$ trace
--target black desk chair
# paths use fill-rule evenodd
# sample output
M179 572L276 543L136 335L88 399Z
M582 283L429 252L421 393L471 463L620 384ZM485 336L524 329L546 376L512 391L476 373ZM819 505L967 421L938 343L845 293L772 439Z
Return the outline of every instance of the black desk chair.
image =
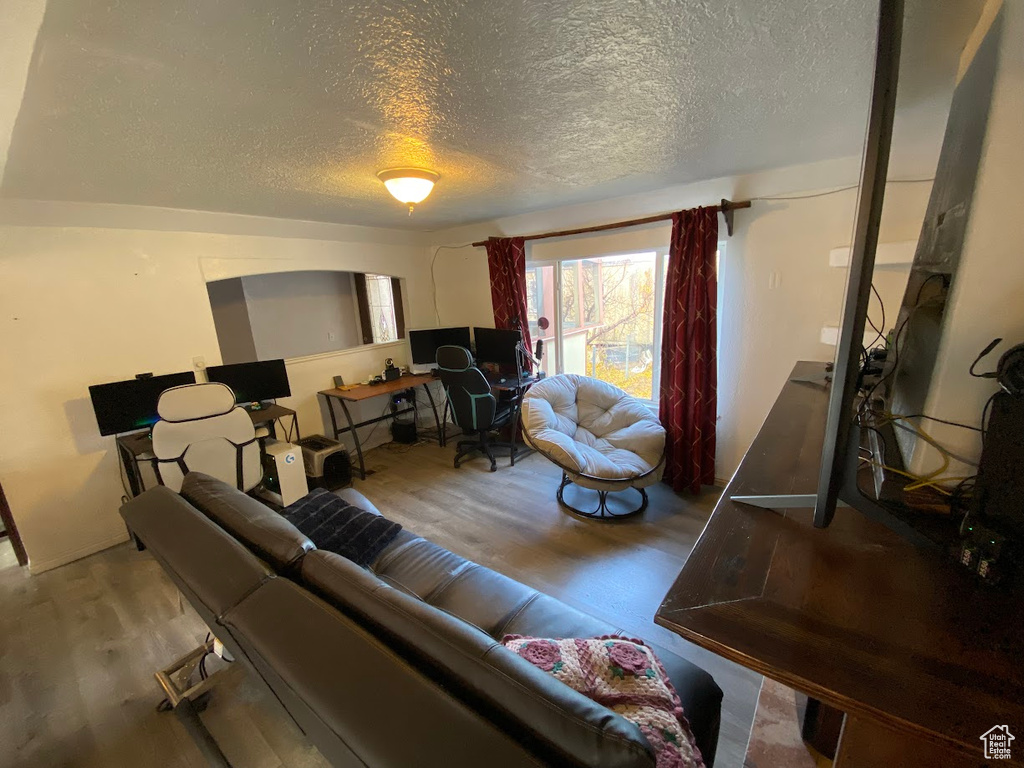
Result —
M459 346L448 345L437 348L436 361L454 421L464 434L475 439L458 441L454 465L458 469L461 460L474 453L482 453L490 460L492 472L498 468L492 448L505 448L514 453L514 444L492 440L491 433L508 425L514 413L513 403L498 401L491 392L491 386L482 372L473 365L473 358L468 349Z

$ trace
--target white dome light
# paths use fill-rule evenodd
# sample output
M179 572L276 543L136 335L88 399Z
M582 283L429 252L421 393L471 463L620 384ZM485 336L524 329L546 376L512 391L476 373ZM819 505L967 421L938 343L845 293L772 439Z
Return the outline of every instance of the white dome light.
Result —
M395 168L381 171L376 175L383 182L391 195L401 202L408 205L411 214L415 205L421 202L428 197L439 177L437 173L423 169L411 168Z

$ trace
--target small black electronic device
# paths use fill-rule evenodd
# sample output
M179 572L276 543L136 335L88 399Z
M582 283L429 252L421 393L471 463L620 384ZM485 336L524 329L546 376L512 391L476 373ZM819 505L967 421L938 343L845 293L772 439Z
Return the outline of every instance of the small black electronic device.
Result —
M385 361L385 367L382 376L385 381L393 381L401 377L401 371L394 363L392 358L387 358Z
M415 365L435 365L437 349L442 346L461 346L469 349L471 345L470 327L452 327L444 328L413 330L408 331L408 336L411 354L411 362Z
M983 520L990 526L1023 543L1024 539L1024 432L1024 398L998 392L992 398L989 417L985 429L985 437L972 499L972 515Z
M1013 559L1014 555L1012 543L1004 534L980 522L972 522L967 520L963 529L963 539L956 555L960 564L988 584L998 584L1013 573Z
M226 384L234 391L236 403L252 403L290 396L291 392L284 359L207 367L207 377L209 381Z
M124 381L89 386L89 390L100 434L109 435L140 430L158 422L157 403L162 392L173 387L195 383L194 372L182 372L167 375L142 377Z
M392 420L391 425L392 438L395 443L406 444L412 444L416 442L418 438L417 431L417 425L414 418L410 417L408 418L396 418Z
M490 363L514 367L518 365L518 346L522 340L522 334L520 330L511 330L475 327L473 332L475 343L475 358L478 363Z
M340 375L335 375L333 378L334 384L336 388L344 387L344 378Z

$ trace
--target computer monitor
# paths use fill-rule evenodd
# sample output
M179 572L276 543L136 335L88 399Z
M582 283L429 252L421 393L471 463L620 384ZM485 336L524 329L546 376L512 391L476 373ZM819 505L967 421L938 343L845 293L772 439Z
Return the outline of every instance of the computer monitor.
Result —
M135 431L146 428L158 421L157 405L161 392L173 387L195 383L195 375L190 371L146 378L129 380L89 386L89 390L100 434L104 436Z
M411 361L414 366L426 366L432 368L436 366L436 352L439 347L447 345L452 345L470 348L471 344L470 327L451 327L444 328L409 330L407 334L409 342L411 355Z
M290 387L283 358L251 363L244 363L207 367L207 377L209 381L226 384L234 391L236 403L251 403L291 396Z
M478 363L492 363L500 365L517 366L518 362L517 348L522 339L521 331L500 329L475 327L473 332L475 343L475 358Z

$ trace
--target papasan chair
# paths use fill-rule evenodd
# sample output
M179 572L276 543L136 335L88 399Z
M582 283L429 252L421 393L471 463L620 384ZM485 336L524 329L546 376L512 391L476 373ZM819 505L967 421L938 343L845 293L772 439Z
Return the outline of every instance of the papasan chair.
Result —
M643 512L649 504L645 488L661 479L664 464L665 432L658 418L647 405L623 391L601 380L573 374L548 377L534 385L525 395L522 406L522 425L524 438L530 446L562 469L562 479L556 494L559 504L579 516L607 520L622 518ZM609 494L636 488L642 499L635 509L619 495L609 500ZM589 506L593 506L593 494L581 490L597 491L597 507L585 512L574 504L583 504L587 495L591 496ZM565 499L567 488L573 503Z

